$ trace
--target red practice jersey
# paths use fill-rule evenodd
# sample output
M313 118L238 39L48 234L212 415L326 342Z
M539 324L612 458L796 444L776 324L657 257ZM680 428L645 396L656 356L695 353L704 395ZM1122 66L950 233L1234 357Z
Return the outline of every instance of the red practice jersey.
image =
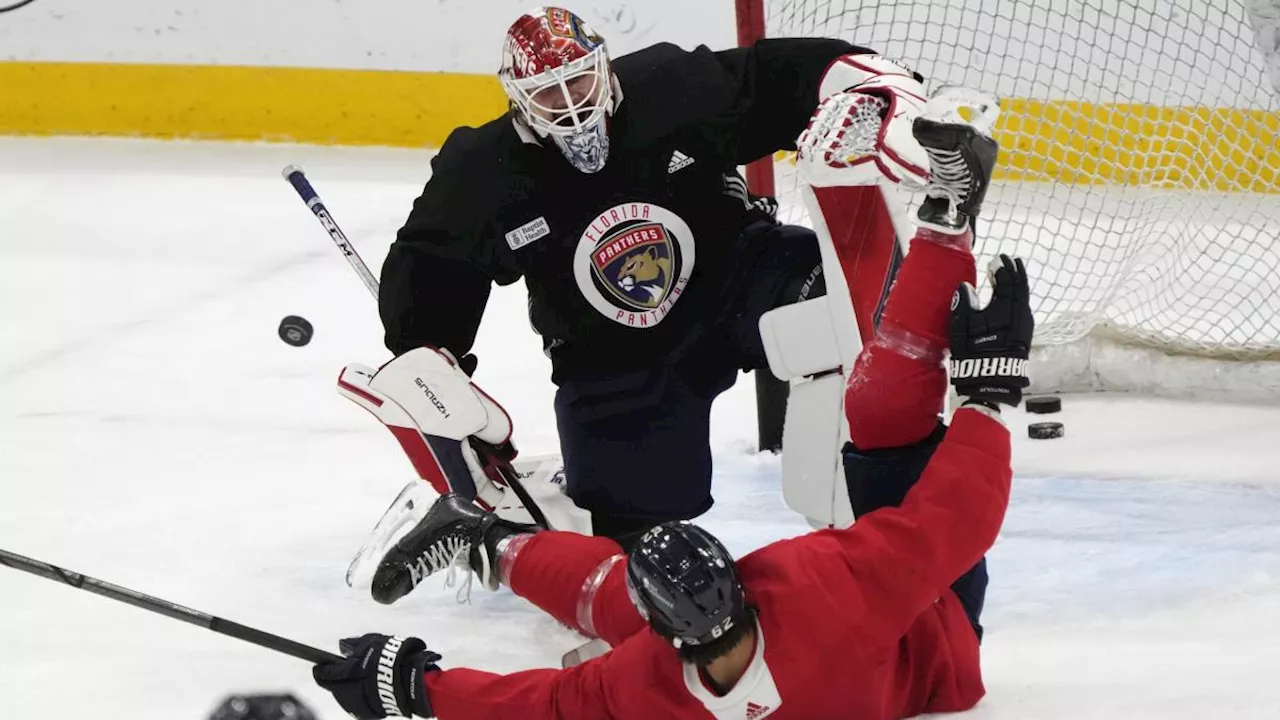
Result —
M718 697L703 686L696 669L679 661L676 649L645 626L625 595L620 561L602 586L595 607L610 618L601 635L615 647L609 653L568 670L541 669L502 675L469 669L452 669L429 673L424 682L434 709L441 720L651 720L655 718L711 720L878 720L972 708L983 695L977 635L949 585L980 560L996 540L1007 507L1011 481L1009 432L1000 422L974 409L960 409L923 475L900 507L880 509L864 516L850 529L820 531L769 545L737 561L748 600L759 609L756 654L745 675L726 696Z

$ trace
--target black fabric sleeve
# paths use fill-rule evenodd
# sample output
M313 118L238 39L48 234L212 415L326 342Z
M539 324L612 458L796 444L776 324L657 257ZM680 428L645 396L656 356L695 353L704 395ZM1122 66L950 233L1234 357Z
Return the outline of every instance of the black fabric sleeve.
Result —
M382 267L378 307L385 332L385 344L396 356L425 344L446 348L459 358L472 348L496 272L486 259L494 250L486 245L494 230L489 219L494 213L487 201L493 191L470 191L484 182L475 182L476 175L447 143L432 163L432 176L390 249Z
M379 296L379 310L385 332L384 340L388 349L397 356L415 348L427 345L448 348L457 358L471 350L491 289L491 280L471 262L441 256L428 238L406 239L402 230L400 238L393 244L383 265Z
M841 40L800 38L796 39L763 39L748 47L717 52L716 56L737 88L734 111L738 116L739 136L734 161L745 164L780 150L795 150L795 141L807 124L819 101L818 90L825 71L836 58L848 54L867 54L875 52Z

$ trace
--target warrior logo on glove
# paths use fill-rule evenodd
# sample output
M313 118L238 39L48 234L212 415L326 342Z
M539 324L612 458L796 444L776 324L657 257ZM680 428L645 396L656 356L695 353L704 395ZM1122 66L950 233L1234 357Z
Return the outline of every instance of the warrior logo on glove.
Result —
M340 646L346 655L343 661L319 664L313 667L313 677L317 684L332 693L343 709L358 720L379 720L385 717L435 717L423 684L425 673L438 671L439 654L429 651L421 639L370 633L358 638L348 638L341 641Z
M1021 402L1023 389L1029 385L1026 368L1034 331L1034 317L1029 304L1028 276L1022 259L1001 255L990 263L988 272L993 288L991 301L983 308L973 285L963 283L953 296L950 322L951 350L950 370L952 383L962 398L980 403L1016 406Z

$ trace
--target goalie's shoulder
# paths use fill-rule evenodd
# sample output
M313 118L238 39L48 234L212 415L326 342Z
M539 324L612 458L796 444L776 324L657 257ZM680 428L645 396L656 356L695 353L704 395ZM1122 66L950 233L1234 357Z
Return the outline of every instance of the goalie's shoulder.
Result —
M427 186L427 194L440 198L443 210L454 213L469 209L483 217L490 217L498 205L514 196L513 189L530 185L522 181L531 166L528 156L529 150L509 116L504 115L478 127L462 126L452 131L431 161L431 176Z
M513 157L518 154L523 141L509 115L505 114L478 127L460 126L450 132L432 162L433 173L467 171L466 174L493 174L510 170Z
M704 46L699 46L693 50L686 50L675 44L668 42L659 42L617 57L612 60L612 70L623 83L639 84L654 81L680 84L688 80L688 72L712 60L712 53Z
M625 137L629 143L641 143L666 136L688 126L700 124L717 115L733 102L735 92L715 54L704 45L688 50L671 43L661 42L615 58L611 66L621 88L621 108L626 111L618 119L626 125Z

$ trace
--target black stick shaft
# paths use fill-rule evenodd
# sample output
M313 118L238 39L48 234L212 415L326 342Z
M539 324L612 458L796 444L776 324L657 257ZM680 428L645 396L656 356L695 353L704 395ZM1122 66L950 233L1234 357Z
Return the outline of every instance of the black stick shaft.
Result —
M337 662L344 659L340 656L272 634L116 585L4 550L0 550L0 565L9 567L169 617L313 663Z

